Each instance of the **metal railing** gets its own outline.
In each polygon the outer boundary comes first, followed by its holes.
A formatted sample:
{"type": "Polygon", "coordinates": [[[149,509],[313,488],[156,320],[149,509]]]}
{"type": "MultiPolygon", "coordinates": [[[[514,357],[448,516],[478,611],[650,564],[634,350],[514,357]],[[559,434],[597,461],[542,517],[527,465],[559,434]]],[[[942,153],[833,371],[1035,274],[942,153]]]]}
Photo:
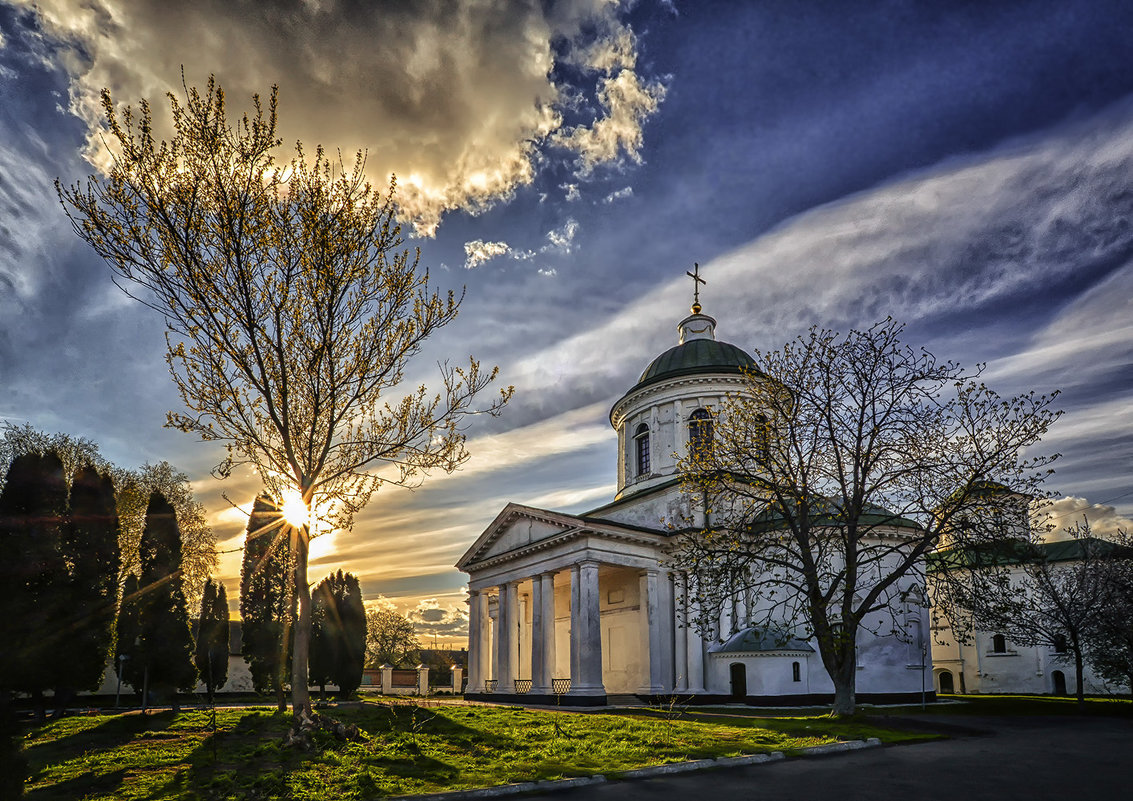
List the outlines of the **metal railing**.
{"type": "Polygon", "coordinates": [[[493,693],[497,686],[498,680],[493,679],[489,679],[484,681],[484,693],[493,693]]]}
{"type": "Polygon", "coordinates": [[[515,691],[518,694],[528,694],[532,686],[532,679],[516,679],[514,683],[515,691]]]}
{"type": "Polygon", "coordinates": [[[552,678],[552,690],[555,695],[563,695],[569,692],[571,684],[571,678],[552,678]]]}

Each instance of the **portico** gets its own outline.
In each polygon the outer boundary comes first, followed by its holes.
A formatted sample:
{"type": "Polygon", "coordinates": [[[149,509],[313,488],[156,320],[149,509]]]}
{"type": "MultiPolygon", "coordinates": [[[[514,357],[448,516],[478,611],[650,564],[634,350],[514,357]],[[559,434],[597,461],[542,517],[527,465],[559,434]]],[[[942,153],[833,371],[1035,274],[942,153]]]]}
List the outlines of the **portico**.
{"type": "MultiPolygon", "coordinates": [[[[458,566],[469,573],[470,653],[468,695],[497,698],[520,696],[527,702],[602,705],[610,694],[650,697],[674,693],[680,675],[682,693],[689,693],[688,668],[690,631],[680,628],[681,650],[677,659],[676,589],[685,587],[659,562],[666,536],[635,528],[509,503],[458,566]]],[[[703,676],[704,643],[694,633],[691,640],[703,676]]]]}

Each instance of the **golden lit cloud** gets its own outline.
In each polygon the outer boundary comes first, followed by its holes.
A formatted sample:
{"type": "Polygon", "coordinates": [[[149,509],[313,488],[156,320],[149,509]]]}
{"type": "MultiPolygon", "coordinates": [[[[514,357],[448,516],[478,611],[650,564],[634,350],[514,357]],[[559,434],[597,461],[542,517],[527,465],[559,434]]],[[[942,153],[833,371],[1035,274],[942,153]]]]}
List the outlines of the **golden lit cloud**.
{"type": "Polygon", "coordinates": [[[106,157],[99,129],[99,92],[108,86],[118,101],[135,103],[143,98],[160,110],[166,92],[181,93],[181,68],[189,85],[202,85],[210,73],[216,74],[234,111],[246,108],[253,93],[266,94],[274,83],[280,85],[281,137],[288,147],[298,139],[350,154],[361,148],[368,152],[367,173],[378,186],[397,174],[401,207],[422,233],[432,233],[447,210],[482,211],[534,179],[538,149],[552,141],[589,171],[601,164],[640,160],[641,126],[663,97],[662,86],[636,73],[636,40],[616,2],[572,2],[549,6],[488,0],[419,4],[243,3],[215,0],[173,4],[152,0],[96,0],[81,4],[68,0],[17,0],[17,4],[34,10],[46,34],[70,46],[63,61],[71,77],[70,107],[89,126],[88,157],[96,165],[106,157]],[[558,82],[557,60],[585,74],[601,74],[592,96],[558,82]],[[561,109],[583,96],[587,120],[564,130],[561,109]]]}

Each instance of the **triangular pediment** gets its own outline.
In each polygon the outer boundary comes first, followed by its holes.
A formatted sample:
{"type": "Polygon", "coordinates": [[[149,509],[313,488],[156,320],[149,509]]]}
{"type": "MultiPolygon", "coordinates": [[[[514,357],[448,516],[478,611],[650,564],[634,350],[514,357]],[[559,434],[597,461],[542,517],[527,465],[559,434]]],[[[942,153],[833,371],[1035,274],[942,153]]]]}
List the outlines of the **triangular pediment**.
{"type": "Polygon", "coordinates": [[[498,515],[455,565],[463,570],[470,564],[515,551],[584,526],[586,521],[576,516],[513,503],[509,503],[498,515]]]}

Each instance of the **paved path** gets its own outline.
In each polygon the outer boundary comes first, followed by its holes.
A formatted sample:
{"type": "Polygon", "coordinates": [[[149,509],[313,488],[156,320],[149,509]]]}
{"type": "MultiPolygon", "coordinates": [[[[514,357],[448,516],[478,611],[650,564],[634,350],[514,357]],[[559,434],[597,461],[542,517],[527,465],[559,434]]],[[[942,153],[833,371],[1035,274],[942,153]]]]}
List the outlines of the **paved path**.
{"type": "Polygon", "coordinates": [[[756,799],[823,801],[872,801],[883,799],[922,801],[997,801],[1059,799],[1066,801],[1130,798],[1133,791],[1133,720],[1113,718],[1041,717],[983,718],[933,716],[937,720],[982,730],[983,734],[957,736],[949,740],[852,752],[821,758],[797,759],[766,765],[626,782],[612,782],[544,796],[562,801],[593,798],[608,801],[749,801],[756,799]]]}

